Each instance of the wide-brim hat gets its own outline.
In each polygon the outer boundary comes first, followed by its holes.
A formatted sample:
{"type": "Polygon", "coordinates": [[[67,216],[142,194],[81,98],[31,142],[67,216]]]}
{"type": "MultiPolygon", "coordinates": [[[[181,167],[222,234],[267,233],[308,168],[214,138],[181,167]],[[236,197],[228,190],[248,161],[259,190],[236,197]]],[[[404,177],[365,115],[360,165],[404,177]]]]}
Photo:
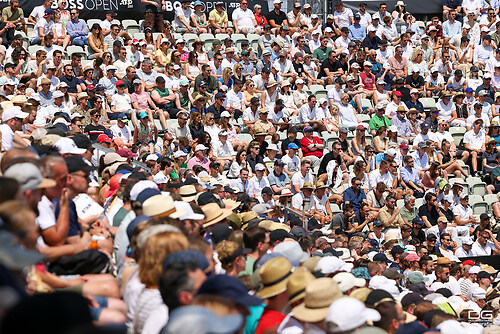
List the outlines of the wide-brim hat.
{"type": "Polygon", "coordinates": [[[314,189],[314,185],[310,182],[305,182],[301,188],[302,189],[314,189]]]}
{"type": "Polygon", "coordinates": [[[209,226],[213,225],[221,221],[226,218],[230,215],[232,214],[232,210],[227,209],[223,209],[216,203],[210,203],[203,206],[202,205],[203,214],[204,212],[206,218],[204,223],[203,226],[205,228],[209,226]]]}
{"type": "Polygon", "coordinates": [[[297,306],[292,309],[295,318],[301,321],[313,323],[321,321],[326,318],[330,306],[335,300],[340,299],[343,295],[337,283],[333,279],[326,277],[320,278],[309,283],[306,288],[306,295],[303,303],[297,306]]]}
{"type": "Polygon", "coordinates": [[[280,256],[272,259],[266,262],[259,270],[261,281],[264,288],[256,294],[260,297],[265,299],[273,297],[279,295],[287,290],[287,286],[288,280],[292,272],[292,266],[290,262],[284,257],[280,256]]]}
{"type": "Polygon", "coordinates": [[[305,292],[307,284],[312,281],[316,279],[314,275],[308,270],[304,267],[297,267],[294,271],[290,276],[287,283],[287,290],[289,298],[289,304],[292,304],[297,301],[305,297],[305,292]]]}
{"type": "Polygon", "coordinates": [[[198,195],[198,194],[194,185],[185,185],[180,187],[179,193],[182,198],[182,200],[186,202],[190,202],[196,199],[198,195]]]}
{"type": "Polygon", "coordinates": [[[171,218],[178,218],[186,214],[186,210],[177,210],[175,206],[173,198],[171,196],[157,195],[146,200],[143,204],[143,214],[152,218],[163,217],[167,216],[171,218]]]}

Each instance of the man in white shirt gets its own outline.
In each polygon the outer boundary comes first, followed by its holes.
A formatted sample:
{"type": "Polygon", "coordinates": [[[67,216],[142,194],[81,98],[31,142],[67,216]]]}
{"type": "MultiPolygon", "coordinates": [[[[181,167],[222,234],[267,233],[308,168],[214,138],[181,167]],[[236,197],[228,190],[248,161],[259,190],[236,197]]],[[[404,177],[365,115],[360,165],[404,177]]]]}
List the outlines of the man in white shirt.
{"type": "Polygon", "coordinates": [[[188,32],[189,33],[193,32],[193,28],[190,25],[190,18],[192,14],[192,9],[190,8],[191,0],[182,0],[182,4],[175,9],[175,18],[173,23],[173,27],[177,33],[184,33],[188,32]]]}
{"type": "Polygon", "coordinates": [[[500,248],[500,243],[493,236],[491,230],[485,229],[479,232],[476,242],[472,246],[471,252],[473,256],[487,256],[492,255],[492,253],[500,248]]]}
{"type": "Polygon", "coordinates": [[[485,152],[485,133],[482,128],[483,128],[483,119],[478,118],[474,121],[472,130],[466,132],[464,135],[463,141],[465,149],[470,152],[470,157],[472,164],[472,174],[474,175],[477,171],[478,159],[483,152],[485,152]]]}
{"type": "Polygon", "coordinates": [[[222,62],[221,65],[222,70],[229,67],[229,68],[233,69],[236,62],[235,57],[234,59],[235,50],[233,47],[229,47],[228,49],[227,47],[224,53],[225,53],[225,57],[222,62]]]}
{"type": "Polygon", "coordinates": [[[45,14],[45,10],[51,8],[52,2],[51,0],[44,0],[43,5],[38,6],[34,7],[31,13],[28,18],[28,21],[34,24],[35,24],[42,19],[45,14]]]}
{"type": "Polygon", "coordinates": [[[242,113],[245,108],[245,98],[241,90],[243,86],[243,82],[237,82],[239,81],[233,83],[233,89],[227,93],[226,98],[224,102],[224,107],[235,117],[233,118],[238,118],[242,113]]]}
{"type": "Polygon", "coordinates": [[[429,139],[436,142],[439,140],[437,136],[432,132],[428,131],[430,130],[430,125],[426,122],[424,122],[420,124],[421,132],[414,138],[413,143],[413,147],[416,148],[420,146],[418,146],[421,142],[426,143],[429,139]]]}
{"type": "Polygon", "coordinates": [[[295,194],[292,198],[292,208],[296,211],[301,213],[304,212],[306,216],[311,217],[314,213],[316,205],[314,198],[312,194],[314,188],[312,182],[305,182],[301,187],[302,191],[295,194]],[[304,199],[309,198],[309,203],[304,199]]]}
{"type": "MultiPolygon", "coordinates": [[[[10,107],[4,110],[2,114],[2,123],[0,126],[1,152],[6,152],[14,147],[14,143],[15,131],[22,131],[23,120],[30,114],[22,112],[20,107],[14,106],[15,107],[10,107]]],[[[21,145],[23,147],[27,146],[25,142],[21,138],[18,142],[16,139],[16,143],[21,145]]]]}
{"type": "Polygon", "coordinates": [[[248,0],[240,0],[240,7],[234,10],[232,14],[232,19],[234,28],[236,33],[243,33],[245,36],[249,33],[255,33],[260,35],[262,31],[260,27],[257,24],[254,14],[252,10],[248,9],[248,0]]]}
{"type": "Polygon", "coordinates": [[[414,160],[414,168],[417,169],[420,178],[424,177],[423,176],[423,172],[429,169],[429,167],[428,156],[426,152],[427,146],[426,142],[423,141],[419,143],[417,147],[417,151],[412,154],[412,156],[414,160]]]}
{"type": "Polygon", "coordinates": [[[133,66],[133,64],[129,62],[126,58],[127,58],[127,51],[125,47],[121,47],[119,53],[119,59],[112,64],[117,68],[115,75],[118,79],[120,79],[126,75],[126,68],[129,66],[133,66]]]}
{"type": "MultiPolygon", "coordinates": [[[[304,158],[301,162],[300,170],[293,175],[291,179],[292,191],[294,193],[299,193],[301,189],[305,182],[309,182],[312,184],[314,180],[314,178],[310,172],[311,166],[311,160],[304,158]]],[[[290,149],[290,145],[294,143],[289,144],[289,151],[290,149]]]]}
{"type": "Polygon", "coordinates": [[[389,170],[390,165],[388,161],[384,160],[380,163],[379,169],[376,169],[370,172],[369,177],[369,188],[370,190],[376,187],[378,182],[383,182],[389,190],[393,188],[393,178],[389,170]]]}
{"type": "Polygon", "coordinates": [[[249,180],[248,193],[251,197],[257,198],[262,203],[262,189],[265,187],[270,187],[269,182],[266,176],[264,175],[266,168],[263,164],[259,163],[255,165],[255,175],[249,180]]]}
{"type": "Polygon", "coordinates": [[[486,63],[490,57],[494,56],[494,54],[493,50],[491,46],[491,37],[490,35],[486,35],[483,39],[482,43],[475,48],[474,50],[473,61],[474,65],[478,67],[480,69],[484,69],[486,64],[486,63]]]}
{"type": "Polygon", "coordinates": [[[246,108],[243,112],[243,120],[245,125],[249,130],[250,134],[253,134],[253,128],[255,123],[259,118],[259,109],[261,105],[260,101],[258,97],[252,97],[250,101],[250,106],[246,108]]]}
{"type": "Polygon", "coordinates": [[[216,158],[218,163],[220,163],[223,167],[228,164],[229,164],[233,161],[235,154],[232,144],[228,140],[227,142],[228,132],[225,130],[221,130],[218,135],[218,140],[214,140],[212,144],[213,149],[213,153],[216,158]]]}
{"type": "Polygon", "coordinates": [[[472,251],[471,253],[472,246],[474,242],[473,241],[470,237],[464,237],[462,240],[462,246],[455,251],[455,256],[459,258],[472,256],[472,251]]]}
{"type": "Polygon", "coordinates": [[[113,134],[113,138],[121,138],[124,142],[125,144],[129,144],[133,138],[131,132],[126,123],[128,119],[126,114],[124,113],[123,113],[119,115],[117,119],[117,123],[110,128],[113,134]]]}
{"type": "Polygon", "coordinates": [[[451,97],[454,95],[449,92],[445,92],[443,95],[441,100],[436,103],[436,107],[439,111],[438,115],[441,120],[447,121],[452,118],[452,114],[456,109],[455,104],[451,101],[451,97]]]}
{"type": "Polygon", "coordinates": [[[353,17],[354,16],[352,10],[349,8],[344,7],[343,3],[341,1],[337,1],[334,6],[335,6],[334,17],[335,24],[339,27],[349,27],[354,22],[353,17]]]}

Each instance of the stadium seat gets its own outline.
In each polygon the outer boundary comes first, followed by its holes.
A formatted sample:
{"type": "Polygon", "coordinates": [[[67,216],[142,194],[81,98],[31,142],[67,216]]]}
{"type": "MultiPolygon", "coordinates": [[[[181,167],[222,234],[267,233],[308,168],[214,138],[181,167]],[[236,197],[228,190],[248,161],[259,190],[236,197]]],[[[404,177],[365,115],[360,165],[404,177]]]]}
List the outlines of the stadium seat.
{"type": "Polygon", "coordinates": [[[177,119],[168,119],[166,120],[167,126],[169,129],[177,123],[178,125],[177,119]]]}
{"type": "Polygon", "coordinates": [[[332,214],[334,214],[342,212],[341,208],[335,203],[334,202],[330,202],[330,207],[332,211],[332,214]]]}
{"type": "Polygon", "coordinates": [[[238,137],[240,141],[244,141],[251,142],[253,139],[252,135],[248,134],[244,134],[240,133],[239,132],[238,137]]]}
{"type": "Polygon", "coordinates": [[[140,41],[144,39],[145,38],[145,34],[140,32],[136,32],[138,33],[134,33],[133,36],[134,38],[139,40],[140,41]]]}
{"type": "Polygon", "coordinates": [[[401,209],[404,205],[404,200],[402,199],[398,199],[400,200],[397,200],[396,204],[399,209],[401,209]]]}
{"type": "MultiPolygon", "coordinates": [[[[362,98],[361,101],[361,106],[362,110],[365,110],[369,108],[373,108],[373,105],[371,100],[362,98]]],[[[359,114],[358,117],[359,119],[359,114]]]]}
{"type": "Polygon", "coordinates": [[[136,20],[130,19],[126,19],[122,20],[122,25],[124,29],[125,29],[131,25],[132,25],[136,26],[135,25],[139,26],[139,24],[136,20]]]}
{"type": "Polygon", "coordinates": [[[419,100],[423,105],[425,111],[429,111],[431,107],[435,107],[436,105],[436,103],[434,99],[432,98],[420,98],[419,100]]]}
{"type": "Polygon", "coordinates": [[[213,34],[209,33],[203,33],[199,35],[200,40],[204,42],[208,41],[206,40],[211,40],[215,39],[215,36],[213,34]]]}
{"type": "Polygon", "coordinates": [[[323,98],[327,99],[327,91],[325,90],[319,90],[317,91],[316,91],[314,95],[315,95],[318,101],[320,99],[323,98]]]}
{"type": "Polygon", "coordinates": [[[28,52],[30,55],[34,55],[37,51],[43,49],[43,47],[39,45],[32,45],[28,47],[28,52]]]}
{"type": "Polygon", "coordinates": [[[357,114],[357,118],[358,118],[360,122],[365,123],[369,123],[369,122],[371,118],[369,115],[365,114],[357,114]]]}
{"type": "Polygon", "coordinates": [[[469,194],[469,205],[472,207],[474,204],[483,202],[485,203],[482,196],[474,194],[469,194]]]}
{"type": "Polygon", "coordinates": [[[317,94],[315,93],[320,90],[324,90],[325,89],[324,86],[316,84],[314,84],[310,86],[309,89],[313,94],[317,94]]]}
{"type": "Polygon", "coordinates": [[[488,205],[490,210],[492,210],[493,204],[499,201],[496,194],[487,194],[485,195],[484,196],[484,200],[488,205]]]}
{"type": "Polygon", "coordinates": [[[86,56],[85,50],[81,47],[79,46],[71,45],[67,47],[66,51],[69,56],[70,56],[74,53],[81,53],[81,54],[86,56]]]}
{"type": "Polygon", "coordinates": [[[463,134],[461,135],[465,134],[466,130],[466,128],[464,127],[450,127],[449,131],[451,135],[456,134],[463,134]]]}
{"type": "Polygon", "coordinates": [[[483,213],[488,213],[488,205],[487,203],[483,201],[484,202],[479,202],[474,204],[472,207],[474,215],[480,215],[483,213]]]}
{"type": "Polygon", "coordinates": [[[424,199],[422,198],[416,198],[415,203],[415,207],[420,208],[418,207],[422,206],[424,199]]]}
{"type": "Polygon", "coordinates": [[[215,38],[220,40],[222,41],[226,38],[230,36],[227,34],[221,33],[223,34],[217,34],[216,33],[215,38]]]}
{"type": "Polygon", "coordinates": [[[328,91],[329,91],[334,88],[335,88],[335,85],[326,85],[325,89],[328,91]]]}
{"type": "Polygon", "coordinates": [[[481,178],[477,177],[470,177],[466,179],[466,183],[471,191],[470,193],[475,195],[484,196],[486,193],[486,183],[482,182],[481,178]]]}
{"type": "Polygon", "coordinates": [[[138,24],[132,25],[132,24],[128,26],[125,29],[129,35],[133,36],[134,34],[142,32],[141,31],[141,29],[139,25],[138,24]]]}

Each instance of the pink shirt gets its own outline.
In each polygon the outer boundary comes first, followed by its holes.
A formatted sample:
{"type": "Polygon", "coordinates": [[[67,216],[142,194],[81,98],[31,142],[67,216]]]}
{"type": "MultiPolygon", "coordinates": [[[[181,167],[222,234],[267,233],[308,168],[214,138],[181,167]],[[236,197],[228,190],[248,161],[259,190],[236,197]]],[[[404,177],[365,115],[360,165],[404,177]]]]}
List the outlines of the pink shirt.
{"type": "Polygon", "coordinates": [[[188,168],[191,169],[192,169],[194,165],[200,165],[206,169],[206,171],[209,171],[209,168],[210,160],[206,157],[201,161],[195,156],[188,161],[188,168]]]}

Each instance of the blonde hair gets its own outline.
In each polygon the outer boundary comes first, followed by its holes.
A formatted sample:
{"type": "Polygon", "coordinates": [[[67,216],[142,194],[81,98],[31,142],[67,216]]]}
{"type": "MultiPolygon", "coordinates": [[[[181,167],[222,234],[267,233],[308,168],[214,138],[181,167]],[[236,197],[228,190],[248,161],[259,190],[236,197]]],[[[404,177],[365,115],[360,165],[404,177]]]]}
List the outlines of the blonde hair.
{"type": "Polygon", "coordinates": [[[230,262],[226,262],[226,260],[228,260],[232,258],[237,251],[241,246],[234,242],[230,241],[223,241],[217,245],[216,250],[219,259],[222,265],[222,268],[226,270],[226,271],[230,271],[234,265],[234,260],[235,262],[236,258],[233,258],[230,262]]]}
{"type": "Polygon", "coordinates": [[[16,200],[11,200],[0,204],[0,217],[3,221],[3,223],[13,230],[22,234],[27,233],[34,228],[35,221],[32,219],[34,212],[31,210],[24,204],[20,201],[16,200]]]}
{"type": "Polygon", "coordinates": [[[220,317],[227,316],[233,314],[236,307],[234,302],[226,298],[219,295],[201,295],[197,295],[197,296],[192,299],[191,305],[195,305],[202,306],[208,309],[218,316],[220,317]]]}
{"type": "Polygon", "coordinates": [[[188,240],[183,234],[176,232],[161,232],[150,237],[146,242],[141,252],[141,255],[139,259],[139,277],[142,283],[146,285],[146,287],[155,287],[158,285],[158,281],[162,271],[162,263],[167,256],[175,252],[182,250],[186,250],[188,247],[188,240]]]}

